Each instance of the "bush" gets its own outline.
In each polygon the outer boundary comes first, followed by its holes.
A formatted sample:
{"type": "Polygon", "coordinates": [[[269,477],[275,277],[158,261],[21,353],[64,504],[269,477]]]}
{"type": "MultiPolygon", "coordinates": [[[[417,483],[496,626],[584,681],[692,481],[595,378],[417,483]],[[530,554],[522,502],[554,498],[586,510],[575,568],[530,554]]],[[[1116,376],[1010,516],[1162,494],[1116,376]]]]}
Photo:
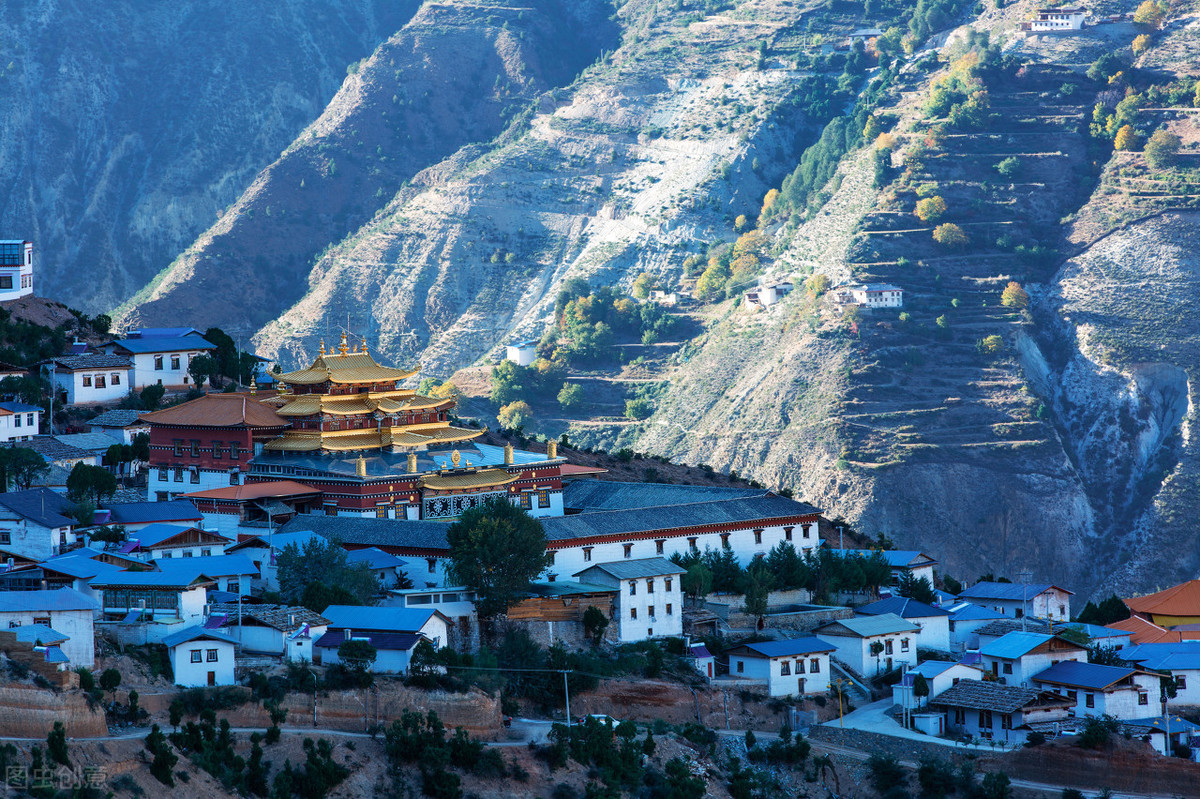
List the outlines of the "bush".
{"type": "Polygon", "coordinates": [[[969,243],[969,238],[960,226],[952,223],[943,223],[933,230],[933,239],[939,244],[950,249],[964,249],[969,243]]]}
{"type": "Polygon", "coordinates": [[[920,220],[924,222],[930,222],[935,221],[944,216],[947,210],[947,206],[945,200],[939,196],[935,195],[918,201],[916,205],[915,213],[920,220]]]}
{"type": "Polygon", "coordinates": [[[534,419],[532,408],[526,402],[518,400],[501,407],[498,414],[498,421],[503,429],[514,430],[522,429],[534,419]]]}
{"type": "Polygon", "coordinates": [[[1145,146],[1143,152],[1148,164],[1155,169],[1162,169],[1171,167],[1178,163],[1178,154],[1182,143],[1178,136],[1166,130],[1161,129],[1152,134],[1145,146]]]}
{"type": "Polygon", "coordinates": [[[1085,719],[1082,731],[1079,733],[1077,742],[1080,747],[1087,749],[1098,749],[1107,744],[1111,736],[1119,730],[1119,722],[1112,716],[1106,714],[1101,716],[1089,716],[1085,719]]]}

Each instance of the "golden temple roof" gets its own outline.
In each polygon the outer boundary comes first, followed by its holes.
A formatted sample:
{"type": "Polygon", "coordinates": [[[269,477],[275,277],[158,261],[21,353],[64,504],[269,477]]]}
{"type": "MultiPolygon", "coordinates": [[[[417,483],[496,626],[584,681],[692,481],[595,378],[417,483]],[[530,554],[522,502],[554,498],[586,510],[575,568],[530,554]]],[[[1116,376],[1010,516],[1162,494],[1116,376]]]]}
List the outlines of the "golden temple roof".
{"type": "Polygon", "coordinates": [[[414,447],[436,443],[447,443],[470,440],[481,436],[485,431],[451,427],[447,421],[427,424],[392,428],[325,431],[290,430],[264,445],[264,449],[272,451],[297,452],[310,452],[324,449],[338,452],[377,449],[394,446],[414,447]]]}
{"type": "Polygon", "coordinates": [[[417,369],[397,369],[380,365],[365,351],[347,352],[344,345],[340,353],[321,353],[308,368],[285,373],[276,377],[281,383],[309,385],[327,382],[342,384],[376,383],[403,380],[417,373],[417,369]]]}
{"type": "Polygon", "coordinates": [[[387,392],[377,392],[343,395],[304,394],[292,395],[290,401],[277,411],[279,415],[287,417],[300,417],[316,415],[322,413],[334,415],[359,415],[371,413],[377,410],[387,413],[396,413],[408,410],[418,410],[430,407],[436,407],[444,402],[416,395],[411,390],[396,390],[387,392]]]}
{"type": "Polygon", "coordinates": [[[520,475],[511,475],[503,469],[484,469],[468,473],[448,475],[427,475],[421,479],[421,484],[426,488],[437,490],[449,490],[467,488],[477,488],[496,487],[510,484],[518,480],[520,475]]]}

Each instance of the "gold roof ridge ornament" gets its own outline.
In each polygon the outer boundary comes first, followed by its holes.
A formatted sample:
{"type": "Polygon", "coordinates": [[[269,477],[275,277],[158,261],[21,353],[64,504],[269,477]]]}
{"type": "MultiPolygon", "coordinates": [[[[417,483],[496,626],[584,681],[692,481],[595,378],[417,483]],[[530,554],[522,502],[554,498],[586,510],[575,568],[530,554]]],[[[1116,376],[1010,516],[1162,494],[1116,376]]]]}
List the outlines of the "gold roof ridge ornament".
{"type": "Polygon", "coordinates": [[[319,354],[323,357],[326,353],[326,347],[323,338],[320,339],[319,354]]]}
{"type": "Polygon", "coordinates": [[[356,476],[360,477],[366,477],[366,465],[365,458],[361,453],[356,462],[356,476]]]}
{"type": "Polygon", "coordinates": [[[252,374],[250,380],[249,388],[249,392],[252,396],[256,395],[257,389],[257,384],[255,375],[252,374]]]}
{"type": "Polygon", "coordinates": [[[367,340],[365,336],[363,336],[361,344],[361,352],[366,355],[368,352],[367,340]]]}
{"type": "Polygon", "coordinates": [[[458,449],[454,449],[451,454],[450,459],[454,467],[458,468],[462,458],[461,454],[458,449]]]}
{"type": "Polygon", "coordinates": [[[347,333],[343,331],[341,335],[341,343],[339,349],[340,354],[344,356],[348,354],[347,338],[347,333]]]}

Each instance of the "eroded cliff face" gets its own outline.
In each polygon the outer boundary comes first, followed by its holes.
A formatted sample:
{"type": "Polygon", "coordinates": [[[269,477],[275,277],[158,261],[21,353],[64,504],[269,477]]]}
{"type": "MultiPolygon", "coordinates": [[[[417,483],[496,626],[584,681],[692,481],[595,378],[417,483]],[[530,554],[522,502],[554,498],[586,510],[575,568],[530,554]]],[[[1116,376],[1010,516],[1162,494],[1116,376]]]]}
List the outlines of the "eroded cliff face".
{"type": "Polygon", "coordinates": [[[408,20],[418,3],[387,0],[318,0],[300,5],[257,0],[233,3],[204,0],[186,3],[133,2],[97,3],[74,0],[16,0],[6,3],[0,19],[0,103],[6,109],[0,121],[0,227],[5,237],[36,241],[37,292],[91,312],[107,311],[133,294],[192,241],[295,136],[323,110],[345,77],[347,65],[361,58],[408,20]]]}
{"type": "MultiPolygon", "coordinates": [[[[290,145],[284,154],[260,174],[223,217],[147,287],[121,315],[155,325],[170,319],[204,319],[206,323],[251,332],[270,322],[305,295],[307,281],[315,286],[333,262],[324,259],[310,275],[311,264],[322,250],[350,235],[367,236],[382,222],[378,214],[413,175],[471,143],[490,141],[546,90],[571,80],[578,70],[595,58],[612,37],[607,3],[547,0],[519,8],[493,3],[429,3],[352,73],[323,114],[290,145]]],[[[345,267],[356,277],[340,286],[324,310],[345,322],[344,308],[353,305],[355,322],[362,323],[362,301],[397,299],[381,292],[382,285],[366,286],[370,275],[391,270],[392,263],[372,255],[366,261],[355,255],[345,267]]]]}

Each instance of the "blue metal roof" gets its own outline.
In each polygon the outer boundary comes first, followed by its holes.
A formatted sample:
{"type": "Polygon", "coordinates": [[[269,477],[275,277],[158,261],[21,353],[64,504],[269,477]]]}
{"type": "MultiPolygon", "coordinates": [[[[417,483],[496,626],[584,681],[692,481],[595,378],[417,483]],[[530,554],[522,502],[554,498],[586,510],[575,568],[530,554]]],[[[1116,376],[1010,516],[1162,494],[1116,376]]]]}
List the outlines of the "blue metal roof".
{"type": "Polygon", "coordinates": [[[1169,718],[1162,716],[1131,720],[1121,720],[1120,724],[1124,727],[1132,728],[1142,731],[1149,731],[1153,730],[1165,732],[1169,728],[1172,734],[1183,732],[1191,733],[1200,730],[1200,726],[1177,715],[1173,715],[1169,718]]]}
{"type": "Polygon", "coordinates": [[[69,659],[61,649],[55,645],[45,647],[45,662],[52,663],[70,663],[69,659]]]}
{"type": "Polygon", "coordinates": [[[166,337],[153,336],[144,338],[127,338],[113,342],[113,346],[134,354],[147,354],[154,353],[183,352],[215,349],[215,345],[198,336],[166,337]]]}
{"type": "Polygon", "coordinates": [[[365,563],[372,569],[383,569],[393,567],[401,567],[406,565],[406,561],[390,553],[385,552],[375,547],[371,547],[363,549],[348,551],[347,559],[351,563],[365,563]]]}
{"type": "Polygon", "coordinates": [[[1132,634],[1129,632],[1098,625],[1084,623],[1074,622],[1069,624],[1065,625],[1066,628],[1081,631],[1093,639],[1120,638],[1130,638],[1132,634]]]}
{"type": "Polygon", "coordinates": [[[210,640],[224,642],[237,645],[237,639],[227,634],[200,626],[195,625],[162,638],[162,643],[168,647],[172,647],[195,640],[210,640]]]}
{"type": "Polygon", "coordinates": [[[8,401],[6,402],[0,402],[0,408],[14,413],[43,412],[41,407],[14,401],[8,401]]]}
{"type": "Polygon", "coordinates": [[[0,493],[0,504],[17,514],[43,527],[52,528],[76,526],[77,522],[68,515],[76,505],[61,495],[47,488],[35,488],[30,490],[0,493]]]}
{"type": "Polygon", "coordinates": [[[1007,659],[1016,659],[1050,640],[1054,636],[1047,634],[1017,631],[1012,631],[980,647],[980,651],[982,655],[1007,659]]]}
{"type": "Polygon", "coordinates": [[[141,502],[114,504],[107,505],[106,509],[110,511],[113,524],[131,524],[155,522],[201,521],[201,515],[190,501],[179,499],[165,502],[141,502]]]}
{"type": "Polygon", "coordinates": [[[1190,655],[1200,657],[1200,640],[1190,640],[1188,641],[1153,643],[1135,645],[1118,649],[1116,653],[1122,660],[1133,662],[1147,662],[1165,657],[1169,655],[1190,655]]]}
{"type": "Polygon", "coordinates": [[[951,611],[951,621],[970,621],[974,620],[987,621],[1005,618],[1003,614],[982,606],[966,602],[963,606],[955,610],[951,611]]]}
{"type": "Polygon", "coordinates": [[[329,620],[329,629],[349,629],[355,634],[370,631],[409,633],[418,632],[437,611],[431,610],[390,607],[331,605],[320,614],[329,620]]]}
{"type": "Polygon", "coordinates": [[[188,558],[158,558],[153,560],[154,565],[164,571],[182,566],[195,569],[210,577],[253,575],[258,575],[258,570],[250,559],[244,555],[239,554],[206,556],[188,558]]]}
{"type": "Polygon", "coordinates": [[[18,591],[0,591],[0,612],[29,612],[44,611],[95,610],[99,607],[96,602],[73,588],[62,588],[50,590],[18,591]]]}
{"type": "Polygon", "coordinates": [[[834,651],[836,647],[815,636],[808,636],[802,638],[761,642],[742,645],[733,650],[744,648],[767,658],[778,657],[784,657],[834,651]]]}
{"type": "Polygon", "coordinates": [[[128,538],[137,541],[142,548],[152,547],[159,543],[192,529],[191,527],[164,523],[152,523],[141,529],[128,534],[128,538]]]}
{"type": "Polygon", "coordinates": [[[573,481],[564,486],[563,497],[564,505],[569,508],[599,510],[618,510],[682,504],[745,497],[762,496],[770,492],[764,489],[757,489],[652,483],[634,483],[586,479],[573,481]]]}
{"type": "Polygon", "coordinates": [[[33,624],[19,627],[12,630],[15,634],[18,641],[32,644],[39,642],[44,645],[58,644],[70,640],[70,637],[43,624],[33,624]]]}
{"type": "Polygon", "coordinates": [[[989,599],[1014,601],[1029,600],[1052,588],[1056,588],[1070,594],[1074,593],[1050,584],[1031,584],[988,582],[979,582],[959,594],[960,598],[967,599],[989,599]]]}
{"type": "Polygon", "coordinates": [[[1035,682],[1041,682],[1095,690],[1102,690],[1138,672],[1137,669],[1096,664],[1074,661],[1061,661],[1029,678],[1035,682]]]}
{"type": "Polygon", "coordinates": [[[856,609],[856,613],[864,615],[878,615],[886,613],[893,613],[904,618],[919,618],[951,615],[948,611],[905,597],[896,596],[874,602],[856,609]]]}

